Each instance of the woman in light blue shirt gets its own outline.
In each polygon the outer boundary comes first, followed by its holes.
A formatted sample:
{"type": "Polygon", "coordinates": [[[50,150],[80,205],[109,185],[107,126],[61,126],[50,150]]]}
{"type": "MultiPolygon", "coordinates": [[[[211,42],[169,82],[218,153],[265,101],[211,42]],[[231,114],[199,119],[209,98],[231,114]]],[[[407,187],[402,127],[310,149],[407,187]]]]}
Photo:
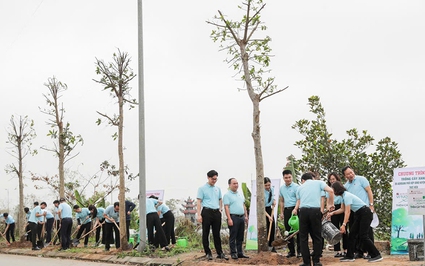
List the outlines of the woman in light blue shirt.
{"type": "MultiPolygon", "coordinates": [[[[344,257],[346,254],[347,249],[348,245],[348,234],[343,234],[343,238],[342,239],[344,252],[341,252],[341,246],[340,242],[334,245],[334,250],[336,253],[334,257],[344,257]]],[[[344,213],[339,214],[331,216],[331,222],[337,227],[335,228],[340,228],[343,222],[344,218],[344,213]]],[[[341,179],[337,173],[333,172],[328,175],[328,179],[327,183],[330,188],[334,182],[338,181],[341,182],[341,179]]],[[[334,202],[335,210],[337,210],[341,208],[342,198],[341,196],[335,196],[334,198],[334,202]]],[[[326,197],[327,199],[329,194],[326,191],[326,197]]]]}
{"type": "Polygon", "coordinates": [[[267,232],[271,231],[270,236],[268,240],[268,246],[273,248],[271,248],[271,252],[276,252],[275,248],[270,244],[274,241],[275,233],[275,226],[274,215],[274,211],[272,212],[276,204],[276,200],[274,198],[274,190],[272,186],[271,187],[271,182],[270,178],[266,177],[264,177],[265,199],[266,221],[267,228],[267,232]],[[271,230],[270,228],[271,225],[271,230]]]}

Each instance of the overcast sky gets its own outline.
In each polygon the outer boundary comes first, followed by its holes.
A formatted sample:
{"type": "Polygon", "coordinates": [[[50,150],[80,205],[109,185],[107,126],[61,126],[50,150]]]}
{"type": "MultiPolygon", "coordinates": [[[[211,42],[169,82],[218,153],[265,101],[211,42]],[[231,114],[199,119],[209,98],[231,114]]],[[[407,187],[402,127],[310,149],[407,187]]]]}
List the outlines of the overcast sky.
{"type": "MultiPolygon", "coordinates": [[[[270,67],[280,88],[289,86],[288,90],[261,102],[262,143],[266,177],[280,178],[288,154],[300,157],[301,153],[293,144],[302,137],[290,127],[299,119],[312,118],[307,105],[308,96],[319,95],[326,112],[328,127],[337,139],[346,138],[345,131],[352,128],[365,129],[377,140],[388,136],[398,143],[404,160],[409,167],[425,166],[422,152],[425,148],[423,133],[425,69],[425,1],[279,1],[268,1],[261,18],[267,24],[274,56],[270,67]]],[[[225,191],[228,177],[236,177],[241,183],[256,178],[252,138],[251,103],[246,92],[237,90],[244,84],[234,78],[235,72],[223,62],[226,56],[209,37],[212,27],[205,22],[221,11],[235,19],[242,17],[237,8],[241,1],[220,0],[144,1],[144,41],[147,189],[165,189],[165,199],[195,197],[197,188],[206,182],[206,172],[212,168],[219,172],[218,185],[225,191]]],[[[110,137],[114,131],[105,125],[96,126],[97,111],[115,113],[118,107],[95,81],[95,58],[111,61],[113,53],[119,49],[131,55],[133,70],[137,73],[137,1],[93,0],[89,1],[17,0],[0,2],[0,71],[2,91],[0,125],[0,168],[14,160],[7,152],[6,131],[11,115],[27,115],[34,120],[38,137],[33,145],[40,150],[38,156],[25,158],[26,177],[30,171],[43,175],[57,175],[57,158],[38,147],[53,145],[46,135],[49,129],[46,123],[47,118],[37,107],[46,107],[42,93],[48,93],[44,84],[52,75],[69,86],[62,98],[66,110],[65,121],[70,122],[72,131],[83,136],[85,144],[77,149],[81,154],[65,166],[87,177],[96,174],[103,160],[118,164],[116,143],[110,137]]],[[[125,111],[125,161],[134,173],[138,173],[138,109],[125,111]]],[[[18,181],[3,172],[0,199],[6,207],[8,188],[11,205],[18,203],[18,181]]],[[[35,191],[28,177],[25,193],[34,193],[41,201],[48,197],[48,191],[35,191]]],[[[137,197],[137,182],[133,182],[128,197],[137,197]]],[[[138,84],[134,79],[132,95],[137,98],[138,84]]]]}

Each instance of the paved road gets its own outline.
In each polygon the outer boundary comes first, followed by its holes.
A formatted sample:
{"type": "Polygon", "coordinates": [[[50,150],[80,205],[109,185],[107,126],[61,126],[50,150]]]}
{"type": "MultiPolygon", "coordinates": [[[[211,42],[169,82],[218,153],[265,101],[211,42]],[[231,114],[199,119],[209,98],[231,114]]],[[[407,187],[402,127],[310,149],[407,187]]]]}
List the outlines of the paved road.
{"type": "Polygon", "coordinates": [[[31,266],[75,266],[80,265],[89,266],[112,265],[114,264],[100,263],[91,262],[76,260],[71,260],[56,258],[47,258],[28,256],[17,255],[1,254],[0,257],[0,265],[26,266],[30,265],[31,266]]]}

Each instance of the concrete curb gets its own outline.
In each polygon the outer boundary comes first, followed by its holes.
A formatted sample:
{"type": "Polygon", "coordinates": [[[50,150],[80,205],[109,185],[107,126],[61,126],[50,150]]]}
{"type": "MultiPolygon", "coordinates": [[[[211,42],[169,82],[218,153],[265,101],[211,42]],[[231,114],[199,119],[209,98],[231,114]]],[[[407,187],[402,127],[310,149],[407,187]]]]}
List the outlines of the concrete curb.
{"type": "Polygon", "coordinates": [[[14,255],[22,255],[40,257],[57,258],[79,260],[83,261],[102,262],[109,263],[130,265],[151,266],[176,266],[180,263],[178,258],[160,258],[138,257],[132,257],[128,256],[124,257],[119,257],[115,255],[101,254],[85,254],[68,252],[54,251],[47,251],[43,252],[43,250],[37,251],[33,251],[30,249],[0,249],[0,253],[14,255]]]}

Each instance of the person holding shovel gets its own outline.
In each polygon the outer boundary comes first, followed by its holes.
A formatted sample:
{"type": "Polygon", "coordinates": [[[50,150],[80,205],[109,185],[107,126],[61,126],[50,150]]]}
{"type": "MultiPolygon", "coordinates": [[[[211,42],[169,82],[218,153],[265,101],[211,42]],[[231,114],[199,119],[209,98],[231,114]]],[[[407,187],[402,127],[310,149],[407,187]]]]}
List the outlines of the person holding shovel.
{"type": "Polygon", "coordinates": [[[58,208],[60,203],[59,200],[55,200],[53,201],[54,207],[54,212],[53,210],[54,216],[54,226],[56,230],[55,236],[53,240],[53,245],[56,245],[56,241],[59,240],[59,244],[61,242],[60,237],[60,233],[61,223],[60,218],[58,214],[58,208]]]}
{"type": "Polygon", "coordinates": [[[92,216],[92,219],[96,220],[95,221],[94,228],[96,228],[95,240],[96,242],[95,246],[99,246],[101,239],[103,246],[105,243],[105,219],[103,215],[105,211],[105,209],[101,207],[95,207],[94,205],[90,205],[88,208],[92,216]],[[102,237],[100,240],[100,232],[102,229],[102,237]]]}
{"type": "Polygon", "coordinates": [[[60,203],[58,209],[58,214],[61,220],[61,231],[60,229],[61,237],[61,248],[58,250],[65,250],[69,249],[71,242],[72,219],[72,211],[71,207],[67,204],[65,198],[61,198],[60,203]]]}
{"type": "MultiPolygon", "coordinates": [[[[282,172],[284,183],[280,188],[280,195],[279,199],[280,211],[280,218],[284,220],[285,230],[289,232],[290,228],[289,223],[288,223],[296,204],[297,199],[296,198],[296,192],[299,187],[299,185],[293,182],[293,179],[291,170],[285,170],[282,172]]],[[[297,255],[295,252],[295,247],[294,238],[289,239],[288,246],[289,252],[286,257],[288,258],[296,256],[301,257],[299,236],[296,237],[297,249],[297,255]]]]}
{"type": "Polygon", "coordinates": [[[275,230],[274,212],[274,208],[276,205],[276,201],[274,198],[274,189],[271,185],[271,181],[269,177],[264,177],[265,201],[266,219],[266,223],[268,231],[268,245],[270,250],[271,248],[271,252],[276,252],[275,247],[272,247],[273,240],[274,242],[276,229],[275,230]]]}
{"type": "Polygon", "coordinates": [[[12,239],[12,242],[15,242],[14,229],[15,231],[15,222],[12,216],[7,213],[3,213],[2,217],[3,216],[4,217],[6,225],[5,232],[2,234],[6,236],[6,239],[8,243],[9,246],[10,244],[10,239],[12,239]]]}
{"type": "Polygon", "coordinates": [[[39,217],[46,215],[41,209],[39,205],[38,207],[38,203],[37,203],[32,211],[28,220],[29,224],[29,228],[31,232],[32,250],[40,250],[40,247],[37,246],[37,234],[39,219],[39,217]]]}
{"type": "Polygon", "coordinates": [[[321,207],[322,193],[324,191],[329,193],[327,204],[328,210],[332,211],[334,208],[334,192],[324,181],[318,180],[313,180],[313,174],[309,172],[302,174],[301,181],[302,185],[297,190],[296,194],[297,198],[297,202],[292,214],[298,214],[299,218],[299,232],[301,251],[303,262],[300,266],[310,266],[312,258],[314,266],[323,266],[320,262],[320,257],[322,250],[322,239],[321,235],[322,225],[321,221],[322,217],[321,207]],[[310,257],[308,242],[309,233],[313,241],[313,251],[314,257],[310,257]]]}
{"type": "Polygon", "coordinates": [[[103,215],[105,219],[105,251],[109,251],[111,243],[113,243],[113,237],[114,239],[113,233],[114,231],[115,237],[115,245],[116,249],[120,249],[120,245],[119,212],[119,202],[115,202],[113,205],[109,205],[105,210],[105,211],[103,215]]]}
{"type": "Polygon", "coordinates": [[[74,207],[73,208],[76,214],[76,217],[78,225],[77,227],[78,231],[77,233],[76,240],[72,242],[74,246],[77,246],[80,238],[84,231],[85,235],[84,242],[84,247],[88,247],[89,234],[87,234],[91,229],[91,221],[90,214],[91,214],[88,208],[82,208],[78,205],[74,205],[74,207]]]}
{"type": "MultiPolygon", "coordinates": [[[[47,204],[46,202],[42,202],[40,205],[41,209],[46,212],[46,221],[44,229],[45,229],[46,235],[46,243],[50,243],[51,241],[51,235],[54,221],[54,217],[52,213],[48,210],[46,210],[47,204]]],[[[44,232],[43,233],[44,235],[44,232]]]]}
{"type": "Polygon", "coordinates": [[[163,203],[158,206],[157,205],[157,209],[162,226],[167,241],[167,245],[173,244],[172,245],[173,248],[176,243],[176,239],[174,229],[175,219],[174,215],[168,206],[163,203]]]}
{"type": "Polygon", "coordinates": [[[24,207],[24,211],[26,215],[26,223],[25,227],[26,241],[31,241],[31,233],[28,231],[30,231],[29,224],[29,219],[31,212],[28,207],[24,207]]]}

